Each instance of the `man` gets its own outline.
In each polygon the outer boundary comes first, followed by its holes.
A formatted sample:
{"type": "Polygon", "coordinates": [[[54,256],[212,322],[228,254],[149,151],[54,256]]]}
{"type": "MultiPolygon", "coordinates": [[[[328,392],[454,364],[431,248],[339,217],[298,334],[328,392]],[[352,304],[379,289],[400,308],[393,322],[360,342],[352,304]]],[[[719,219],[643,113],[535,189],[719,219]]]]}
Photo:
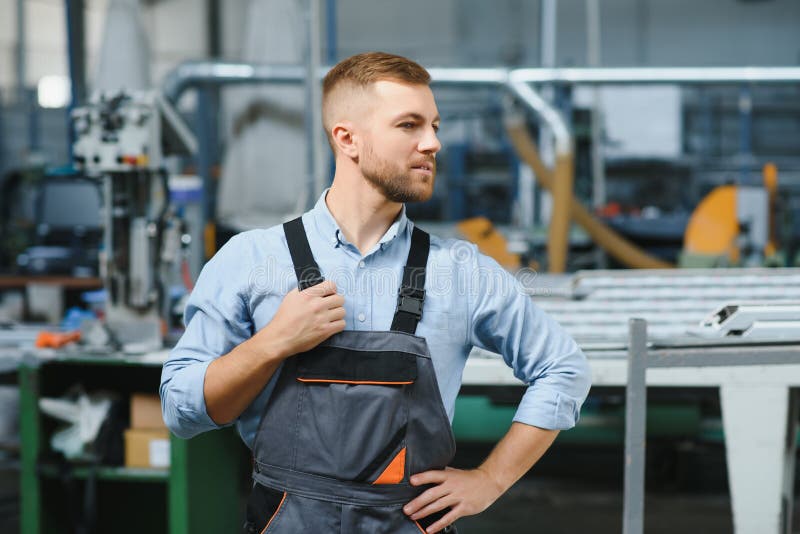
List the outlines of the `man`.
{"type": "Polygon", "coordinates": [[[522,292],[513,277],[467,242],[430,237],[406,219],[404,203],[428,200],[432,193],[436,170],[439,117],[426,70],[408,59],[384,53],[365,53],[343,60],[328,73],[323,84],[323,123],[337,162],[333,183],[309,213],[282,226],[246,232],[231,239],[205,267],[186,307],[186,331],[163,368],[161,390],[164,419],[175,434],[187,438],[203,431],[234,423],[254,454],[254,489],[247,507],[249,532],[447,532],[458,518],[484,511],[539,459],[561,430],[573,427],[590,385],[586,359],[573,340],[522,292]],[[508,432],[478,469],[460,470],[447,467],[455,451],[450,425],[466,359],[473,345],[497,352],[528,387],[508,432]]]}

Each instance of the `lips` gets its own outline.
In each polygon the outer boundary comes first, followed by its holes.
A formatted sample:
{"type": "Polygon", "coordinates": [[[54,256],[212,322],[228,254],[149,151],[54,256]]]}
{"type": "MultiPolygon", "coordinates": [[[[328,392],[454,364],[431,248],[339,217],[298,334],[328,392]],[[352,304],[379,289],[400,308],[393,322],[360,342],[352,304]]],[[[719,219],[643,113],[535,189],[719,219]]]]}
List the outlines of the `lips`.
{"type": "Polygon", "coordinates": [[[417,162],[410,167],[413,169],[420,170],[429,172],[433,172],[435,165],[433,162],[429,162],[417,162]]]}

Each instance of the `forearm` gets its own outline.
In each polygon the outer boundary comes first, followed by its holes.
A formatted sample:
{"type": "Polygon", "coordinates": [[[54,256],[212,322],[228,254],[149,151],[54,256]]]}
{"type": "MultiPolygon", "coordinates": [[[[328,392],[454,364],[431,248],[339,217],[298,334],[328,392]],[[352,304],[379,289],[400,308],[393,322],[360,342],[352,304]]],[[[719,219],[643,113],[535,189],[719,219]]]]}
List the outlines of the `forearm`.
{"type": "Polygon", "coordinates": [[[504,493],[536,463],[551,445],[558,434],[559,430],[548,430],[520,423],[514,422],[508,432],[498,443],[487,458],[478,468],[486,473],[497,485],[500,493],[504,493]]]}
{"type": "Polygon", "coordinates": [[[287,294],[271,321],[261,330],[227,354],[216,359],[207,367],[203,389],[208,416],[217,424],[229,423],[239,416],[252,402],[268,382],[284,359],[311,349],[332,335],[343,330],[345,326],[344,298],[336,293],[336,285],[331,281],[325,281],[301,292],[295,289],[287,294]]]}
{"type": "Polygon", "coordinates": [[[236,347],[228,353],[214,360],[207,368],[203,389],[208,416],[217,424],[226,424],[236,419],[251,403],[269,381],[285,357],[285,351],[279,343],[269,341],[270,336],[267,328],[236,347]]]}
{"type": "Polygon", "coordinates": [[[537,462],[552,443],[558,434],[558,430],[546,430],[514,421],[508,432],[501,440],[481,466],[473,470],[464,470],[449,468],[432,470],[413,475],[409,480],[413,486],[432,485],[402,509],[415,521],[449,508],[446,514],[428,527],[425,532],[430,533],[438,532],[461,517],[480,513],[491,505],[537,462]]]}

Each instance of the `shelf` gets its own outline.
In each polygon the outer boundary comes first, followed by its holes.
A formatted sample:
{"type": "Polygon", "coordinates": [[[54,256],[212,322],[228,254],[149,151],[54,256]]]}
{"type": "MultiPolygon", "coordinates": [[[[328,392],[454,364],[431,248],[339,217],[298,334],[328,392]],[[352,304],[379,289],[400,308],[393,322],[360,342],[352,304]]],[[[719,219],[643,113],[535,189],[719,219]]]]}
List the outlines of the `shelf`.
{"type": "Polygon", "coordinates": [[[101,289],[103,285],[101,279],[97,277],[90,277],[84,278],[65,276],[28,276],[6,275],[0,275],[0,288],[23,288],[31,284],[57,285],[67,289],[77,289],[86,290],[101,289]]]}
{"type": "MultiPolygon", "coordinates": [[[[171,438],[170,468],[162,469],[103,466],[96,467],[79,462],[69,462],[71,477],[80,485],[93,473],[97,480],[98,532],[173,534],[214,534],[240,531],[246,493],[242,481],[251,468],[249,451],[232,427],[205,433],[190,440],[171,438]],[[117,519],[131,513],[137,514],[121,524],[116,523],[117,519]],[[137,513],[144,508],[148,514],[137,513]]],[[[53,457],[48,445],[52,425],[39,410],[40,397],[61,395],[71,384],[82,383],[89,392],[101,388],[116,391],[123,398],[133,392],[158,392],[161,363],[140,357],[89,356],[78,353],[50,358],[25,357],[18,368],[18,380],[20,391],[20,531],[29,534],[67,534],[71,532],[67,489],[61,482],[65,466],[53,457]]]]}
{"type": "Polygon", "coordinates": [[[144,354],[125,354],[117,352],[92,354],[79,348],[71,348],[67,350],[61,349],[56,351],[36,350],[27,352],[26,366],[37,367],[45,363],[50,364],[54,363],[59,364],[124,367],[129,366],[155,368],[161,368],[169,355],[169,349],[161,349],[144,354]]]}
{"type": "MultiPolygon", "coordinates": [[[[169,469],[163,469],[133,468],[104,466],[97,469],[97,479],[102,480],[142,482],[166,482],[169,477],[169,469]]],[[[52,478],[60,477],[60,472],[61,468],[55,464],[40,464],[38,470],[41,476],[52,478]]],[[[79,479],[86,479],[89,474],[89,468],[84,466],[74,468],[72,473],[73,477],[79,479]]]]}

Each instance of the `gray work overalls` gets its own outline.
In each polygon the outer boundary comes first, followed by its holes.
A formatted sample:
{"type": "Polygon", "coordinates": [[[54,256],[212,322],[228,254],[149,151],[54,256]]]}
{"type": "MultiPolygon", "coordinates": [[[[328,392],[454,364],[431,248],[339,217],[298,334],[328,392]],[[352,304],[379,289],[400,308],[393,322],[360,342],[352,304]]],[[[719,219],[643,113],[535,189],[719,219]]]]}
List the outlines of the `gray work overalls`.
{"type": "MultiPolygon", "coordinates": [[[[402,507],[428,488],[409,485],[410,475],[447,466],[455,454],[455,444],[425,339],[414,335],[423,310],[425,271],[429,248],[429,235],[415,227],[399,293],[397,308],[390,331],[342,331],[310,350],[286,359],[263,414],[254,443],[254,487],[249,501],[245,529],[248,533],[418,534],[449,510],[443,511],[416,522],[404,514],[402,507]]],[[[324,280],[310,250],[302,220],[298,218],[283,225],[298,281],[301,291],[324,280]]]]}

